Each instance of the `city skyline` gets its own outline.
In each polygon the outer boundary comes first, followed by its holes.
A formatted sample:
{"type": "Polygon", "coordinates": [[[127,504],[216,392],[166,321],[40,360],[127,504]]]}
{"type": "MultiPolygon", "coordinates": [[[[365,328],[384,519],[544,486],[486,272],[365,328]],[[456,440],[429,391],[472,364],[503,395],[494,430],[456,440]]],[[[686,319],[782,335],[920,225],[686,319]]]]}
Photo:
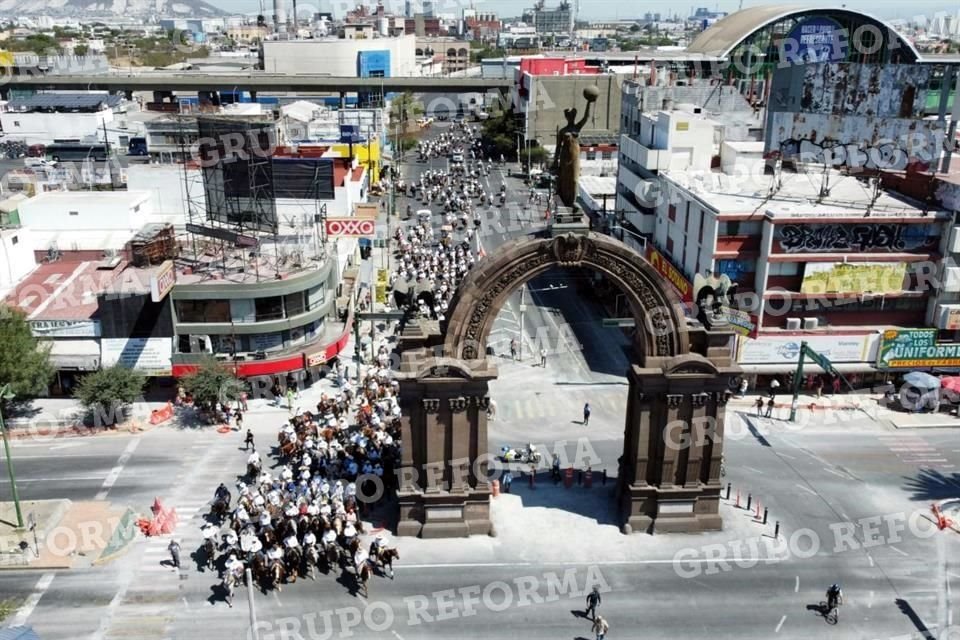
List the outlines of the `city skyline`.
{"type": "MultiPolygon", "coordinates": [[[[652,1],[638,3],[627,0],[580,0],[580,19],[593,20],[641,18],[646,12],[657,13],[667,16],[678,13],[683,17],[689,16],[696,8],[706,5],[710,9],[732,13],[743,7],[774,4],[768,1],[728,0],[713,3],[693,2],[684,7],[675,3],[652,1]]],[[[802,5],[814,8],[826,6],[840,6],[874,15],[886,19],[909,19],[919,15],[934,17],[939,13],[958,14],[957,6],[938,0],[920,0],[908,4],[891,2],[871,2],[867,0],[849,0],[831,5],[814,2],[790,2],[790,6],[802,5]]],[[[493,12],[504,18],[519,17],[523,9],[529,8],[534,2],[525,2],[518,10],[518,3],[508,0],[435,0],[433,4],[437,13],[459,13],[460,9],[472,6],[479,11],[493,12]]],[[[333,7],[338,17],[342,15],[344,6],[352,8],[361,3],[330,0],[321,0],[312,2],[298,2],[298,12],[303,16],[315,11],[330,11],[333,7]]],[[[256,14],[259,10],[261,0],[207,0],[211,4],[227,11],[256,14]]],[[[385,0],[384,5],[395,13],[403,13],[404,0],[385,0]]],[[[272,0],[263,0],[265,15],[272,15],[272,0]]],[[[546,2],[548,8],[558,5],[560,0],[546,2]]],[[[375,6],[377,0],[369,0],[366,6],[375,6]]],[[[292,13],[292,4],[287,2],[288,15],[292,13]]],[[[414,6],[421,4],[422,0],[414,0],[414,6]]]]}

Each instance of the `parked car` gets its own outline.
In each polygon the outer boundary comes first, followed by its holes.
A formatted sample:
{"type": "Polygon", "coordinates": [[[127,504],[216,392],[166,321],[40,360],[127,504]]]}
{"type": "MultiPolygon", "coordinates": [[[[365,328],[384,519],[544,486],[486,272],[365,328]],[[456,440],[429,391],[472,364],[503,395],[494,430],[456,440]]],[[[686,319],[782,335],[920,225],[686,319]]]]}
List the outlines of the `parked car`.
{"type": "Polygon", "coordinates": [[[57,163],[56,161],[49,161],[44,158],[30,157],[24,158],[24,165],[28,168],[51,168],[56,167],[57,163]]]}
{"type": "Polygon", "coordinates": [[[452,163],[463,163],[464,161],[464,157],[462,153],[456,153],[452,154],[450,159],[452,163]]]}

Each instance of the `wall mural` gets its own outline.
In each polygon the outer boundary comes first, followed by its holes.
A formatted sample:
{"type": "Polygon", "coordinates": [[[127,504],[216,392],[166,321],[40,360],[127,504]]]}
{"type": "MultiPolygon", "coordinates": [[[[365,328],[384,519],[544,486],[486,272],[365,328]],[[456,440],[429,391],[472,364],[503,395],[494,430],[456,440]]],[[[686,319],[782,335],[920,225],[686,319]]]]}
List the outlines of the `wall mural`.
{"type": "Polygon", "coordinates": [[[823,224],[801,225],[786,224],[775,226],[775,245],[781,253],[828,253],[849,251],[868,252],[900,252],[936,248],[937,238],[927,235],[927,229],[922,225],[876,224],[838,225],[823,224]]]}
{"type": "Polygon", "coordinates": [[[822,63],[802,67],[803,77],[800,106],[801,111],[814,114],[876,116],[886,118],[908,118],[921,117],[925,106],[927,89],[930,83],[931,65],[886,65],[843,63],[822,63]]]}

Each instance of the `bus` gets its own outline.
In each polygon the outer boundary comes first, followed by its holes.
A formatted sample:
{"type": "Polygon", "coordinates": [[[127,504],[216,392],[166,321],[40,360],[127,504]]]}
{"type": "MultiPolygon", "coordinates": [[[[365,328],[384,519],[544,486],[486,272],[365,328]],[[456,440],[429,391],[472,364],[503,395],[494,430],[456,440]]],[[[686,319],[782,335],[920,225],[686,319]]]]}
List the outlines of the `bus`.
{"type": "Polygon", "coordinates": [[[46,146],[45,151],[47,159],[56,162],[81,162],[90,159],[97,161],[105,161],[109,158],[110,152],[109,145],[101,143],[56,142],[46,146]]]}

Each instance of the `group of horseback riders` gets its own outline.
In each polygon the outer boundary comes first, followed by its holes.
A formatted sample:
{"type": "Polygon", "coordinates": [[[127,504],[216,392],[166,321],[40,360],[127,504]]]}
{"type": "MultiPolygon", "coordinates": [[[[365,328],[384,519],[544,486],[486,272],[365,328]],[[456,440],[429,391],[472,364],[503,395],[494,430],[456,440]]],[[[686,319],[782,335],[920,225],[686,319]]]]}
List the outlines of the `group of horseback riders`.
{"type": "Polygon", "coordinates": [[[366,548],[361,538],[367,531],[361,518],[394,488],[394,470],[400,457],[399,412],[395,391],[384,370],[371,369],[356,395],[351,391],[333,396],[323,395],[315,413],[307,412],[290,419],[278,432],[278,474],[265,471],[258,451],[247,459],[247,474],[236,483],[239,495],[234,505],[230,490],[223,483],[216,489],[211,512],[219,526],[211,523],[203,528],[206,561],[213,567],[218,549],[226,557],[222,587],[230,604],[235,586],[243,581],[247,567],[260,587],[282,590],[282,584],[312,575],[316,567],[327,573],[336,570],[350,570],[359,589],[366,593],[368,580],[377,569],[393,577],[392,562],[400,557],[396,549],[387,547],[386,537],[378,534],[366,548]],[[388,489],[382,493],[375,490],[378,484],[388,489]]]}

